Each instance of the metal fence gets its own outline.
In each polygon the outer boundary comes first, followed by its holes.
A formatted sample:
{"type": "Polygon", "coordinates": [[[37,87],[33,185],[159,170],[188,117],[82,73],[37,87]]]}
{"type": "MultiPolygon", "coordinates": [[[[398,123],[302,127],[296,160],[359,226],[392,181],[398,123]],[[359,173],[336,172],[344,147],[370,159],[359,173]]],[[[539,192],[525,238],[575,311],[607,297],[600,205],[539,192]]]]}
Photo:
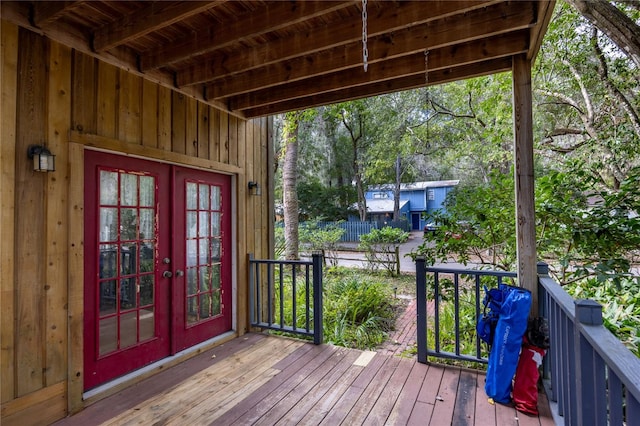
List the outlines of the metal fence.
{"type": "Polygon", "coordinates": [[[425,258],[417,257],[416,262],[417,344],[417,361],[425,364],[429,356],[433,357],[487,364],[488,360],[488,349],[482,345],[480,340],[475,333],[475,327],[476,321],[482,313],[481,301],[484,295],[480,293],[484,285],[488,287],[498,287],[506,277],[510,279],[517,277],[516,272],[458,269],[438,267],[426,267],[425,258]],[[454,342],[446,342],[446,346],[452,346],[451,350],[446,350],[445,345],[441,337],[441,328],[452,325],[449,317],[444,325],[443,314],[441,307],[443,296],[451,298],[453,302],[453,328],[454,342]],[[461,298],[464,294],[467,298],[466,304],[472,303],[473,308],[473,316],[461,314],[461,298]],[[433,303],[433,315],[427,316],[427,303],[433,303]],[[433,274],[432,286],[428,290],[427,274],[433,274]],[[427,340],[432,340],[433,344],[429,348],[427,340]],[[473,340],[472,347],[468,346],[469,340],[473,340]],[[444,279],[448,288],[444,289],[444,279]],[[427,296],[430,289],[431,297],[427,296]]]}
{"type": "Polygon", "coordinates": [[[262,260],[255,259],[249,254],[249,296],[250,324],[254,327],[269,329],[312,337],[315,344],[321,344],[323,340],[322,315],[323,306],[322,291],[322,254],[314,253],[310,261],[262,260]]]}

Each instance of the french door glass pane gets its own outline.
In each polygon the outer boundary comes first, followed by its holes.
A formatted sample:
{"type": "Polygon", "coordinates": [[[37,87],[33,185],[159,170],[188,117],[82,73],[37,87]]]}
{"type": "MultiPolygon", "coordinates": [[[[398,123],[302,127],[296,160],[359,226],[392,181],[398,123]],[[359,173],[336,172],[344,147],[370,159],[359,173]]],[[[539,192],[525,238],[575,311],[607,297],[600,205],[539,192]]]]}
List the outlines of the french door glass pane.
{"type": "Polygon", "coordinates": [[[100,228],[99,233],[100,237],[99,240],[102,242],[116,241],[118,236],[118,208],[100,207],[100,228]]]}
{"type": "Polygon", "coordinates": [[[126,206],[134,206],[138,205],[138,176],[133,174],[126,174],[120,173],[121,189],[121,198],[120,196],[121,205],[126,206]]]}
{"type": "Polygon", "coordinates": [[[121,316],[120,333],[120,345],[121,349],[126,348],[132,346],[136,344],[138,340],[138,323],[137,310],[132,312],[126,313],[121,316]]]}
{"type": "Polygon", "coordinates": [[[145,207],[153,207],[155,204],[155,179],[150,176],[140,176],[140,206],[145,207]]]}
{"type": "Polygon", "coordinates": [[[135,171],[129,172],[121,170],[100,170],[99,205],[100,224],[98,231],[100,244],[98,248],[99,254],[98,313],[99,354],[104,355],[136,345],[140,342],[155,337],[155,287],[157,232],[155,220],[157,213],[156,177],[135,171]]]}
{"type": "Polygon", "coordinates": [[[100,173],[100,205],[116,205],[118,197],[118,173],[115,172],[102,170],[100,173]]]}
{"type": "Polygon", "coordinates": [[[187,197],[186,216],[186,258],[187,272],[186,295],[186,320],[190,325],[203,321],[221,314],[220,271],[220,259],[222,250],[220,237],[221,229],[221,204],[220,187],[200,182],[186,182],[187,197]]]}

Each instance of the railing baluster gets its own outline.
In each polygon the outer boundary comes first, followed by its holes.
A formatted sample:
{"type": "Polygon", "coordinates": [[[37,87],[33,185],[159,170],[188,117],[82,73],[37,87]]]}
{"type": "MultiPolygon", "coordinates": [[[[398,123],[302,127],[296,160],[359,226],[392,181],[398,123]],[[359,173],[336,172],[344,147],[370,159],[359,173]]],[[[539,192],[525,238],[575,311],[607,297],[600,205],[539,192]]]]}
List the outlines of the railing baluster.
{"type": "Polygon", "coordinates": [[[455,353],[458,357],[460,354],[460,329],[459,306],[459,274],[455,273],[454,276],[454,323],[455,331],[454,329],[455,337],[455,353]]]}
{"type": "Polygon", "coordinates": [[[311,268],[307,264],[305,268],[306,273],[305,282],[305,299],[306,303],[305,312],[305,329],[308,333],[310,329],[310,304],[309,306],[310,298],[310,278],[309,269],[311,268]]]}
{"type": "Polygon", "coordinates": [[[427,328],[426,324],[427,320],[427,307],[426,284],[425,257],[416,257],[416,281],[417,325],[417,337],[416,341],[417,345],[417,361],[421,363],[427,363],[427,328]]]}
{"type": "Polygon", "coordinates": [[[272,284],[272,265],[267,265],[267,272],[266,270],[267,276],[267,316],[268,314],[267,323],[271,326],[273,323],[273,315],[274,317],[272,302],[273,298],[272,289],[273,282],[272,284]]]}
{"type": "MultiPolygon", "coordinates": [[[[476,323],[481,315],[480,300],[480,292],[481,284],[479,275],[475,275],[475,311],[476,315],[475,317],[476,323]]],[[[481,347],[481,342],[476,332],[476,358],[480,359],[482,358],[481,347]]]]}
{"type": "Polygon", "coordinates": [[[439,275],[437,271],[434,276],[434,321],[435,351],[440,353],[440,324],[439,317],[440,307],[439,275]]]}
{"type": "Polygon", "coordinates": [[[297,270],[295,266],[292,266],[293,271],[292,272],[292,326],[294,330],[297,328],[297,305],[296,301],[297,297],[296,291],[297,277],[297,270]]]}
{"type": "Polygon", "coordinates": [[[313,277],[314,321],[314,343],[318,345],[323,342],[323,296],[323,287],[322,260],[322,256],[317,253],[312,254],[313,268],[313,277]]]}
{"type": "Polygon", "coordinates": [[[253,255],[249,253],[248,257],[249,281],[249,310],[250,322],[251,324],[255,323],[257,319],[256,316],[255,307],[260,305],[255,303],[254,304],[256,287],[255,282],[255,277],[254,268],[256,268],[258,264],[253,263],[253,255]]]}

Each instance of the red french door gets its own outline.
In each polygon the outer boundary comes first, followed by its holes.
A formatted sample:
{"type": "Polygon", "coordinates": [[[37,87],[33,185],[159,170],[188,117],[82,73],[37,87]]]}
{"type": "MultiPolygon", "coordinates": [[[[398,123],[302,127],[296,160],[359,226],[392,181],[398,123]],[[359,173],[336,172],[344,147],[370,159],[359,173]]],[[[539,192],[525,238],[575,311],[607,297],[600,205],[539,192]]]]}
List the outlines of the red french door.
{"type": "Polygon", "coordinates": [[[231,294],[230,177],[116,155],[90,151],[85,151],[85,282],[84,349],[85,389],[89,389],[227,331],[232,327],[231,294]]]}
{"type": "Polygon", "coordinates": [[[174,167],[174,190],[176,195],[173,201],[174,222],[173,235],[175,258],[179,266],[176,272],[173,296],[173,350],[177,352],[231,329],[232,325],[231,306],[231,227],[229,210],[231,193],[229,176],[178,167],[174,167]]]}

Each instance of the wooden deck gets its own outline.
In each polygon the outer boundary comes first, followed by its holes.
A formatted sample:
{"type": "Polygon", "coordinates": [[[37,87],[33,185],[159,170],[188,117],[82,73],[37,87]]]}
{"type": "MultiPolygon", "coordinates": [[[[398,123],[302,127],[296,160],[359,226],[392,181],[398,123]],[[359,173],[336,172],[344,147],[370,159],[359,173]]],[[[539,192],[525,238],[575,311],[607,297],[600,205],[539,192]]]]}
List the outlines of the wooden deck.
{"type": "Polygon", "coordinates": [[[358,424],[371,425],[554,425],[546,398],[540,394],[540,418],[527,416],[508,406],[489,404],[483,389],[484,375],[480,372],[435,364],[425,365],[408,358],[374,352],[362,351],[327,345],[316,346],[296,340],[259,334],[249,334],[206,352],[94,404],[76,415],[60,421],[55,425],[249,425],[354,425],[358,424]]]}

